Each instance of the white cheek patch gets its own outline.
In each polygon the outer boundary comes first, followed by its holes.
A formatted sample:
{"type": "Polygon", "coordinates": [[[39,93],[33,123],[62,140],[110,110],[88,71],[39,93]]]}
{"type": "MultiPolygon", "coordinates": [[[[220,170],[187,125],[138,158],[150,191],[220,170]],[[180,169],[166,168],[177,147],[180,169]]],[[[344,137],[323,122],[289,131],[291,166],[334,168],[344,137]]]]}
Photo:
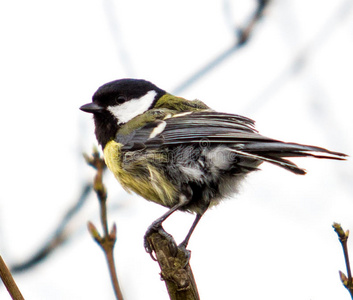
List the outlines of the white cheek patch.
{"type": "Polygon", "coordinates": [[[157,92],[153,90],[151,90],[141,97],[140,98],[132,99],[120,105],[113,106],[106,108],[119,120],[119,124],[128,122],[135,117],[143,113],[149,109],[155,99],[157,92]]]}

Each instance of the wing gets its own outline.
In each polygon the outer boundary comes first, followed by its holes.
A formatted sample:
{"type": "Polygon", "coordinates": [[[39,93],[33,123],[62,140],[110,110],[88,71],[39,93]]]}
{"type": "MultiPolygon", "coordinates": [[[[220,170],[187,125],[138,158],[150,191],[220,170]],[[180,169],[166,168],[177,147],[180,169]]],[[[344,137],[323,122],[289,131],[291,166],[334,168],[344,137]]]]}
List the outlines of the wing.
{"type": "Polygon", "coordinates": [[[117,136],[116,140],[124,145],[123,150],[132,151],[142,149],[154,149],[162,147],[171,147],[186,144],[197,144],[203,147],[221,145],[227,145],[232,151],[240,156],[256,159],[269,162],[278,165],[298,174],[305,174],[305,171],[296,166],[295,164],[282,157],[289,157],[312,156],[319,158],[340,159],[344,159],[344,154],[330,151],[326,149],[318,147],[291,143],[286,143],[260,135],[254,128],[254,121],[245,117],[238,115],[214,112],[215,111],[202,111],[200,112],[190,112],[178,114],[163,120],[158,120],[143,127],[135,131],[128,136],[117,136]]]}
{"type": "Polygon", "coordinates": [[[238,115],[214,112],[212,111],[203,111],[201,112],[184,112],[162,120],[158,120],[134,131],[134,132],[128,135],[118,135],[116,140],[124,145],[125,149],[133,149],[141,146],[151,148],[189,143],[198,143],[206,140],[211,143],[233,143],[242,138],[246,139],[253,138],[265,138],[258,134],[254,127],[254,121],[238,115]]]}

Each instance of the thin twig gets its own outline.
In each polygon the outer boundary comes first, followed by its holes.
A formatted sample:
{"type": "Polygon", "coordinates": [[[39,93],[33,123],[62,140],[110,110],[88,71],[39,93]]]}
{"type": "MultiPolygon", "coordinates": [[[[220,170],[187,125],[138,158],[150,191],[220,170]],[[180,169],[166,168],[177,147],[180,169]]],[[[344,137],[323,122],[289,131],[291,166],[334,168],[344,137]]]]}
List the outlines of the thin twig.
{"type": "Polygon", "coordinates": [[[88,229],[90,233],[93,238],[98,244],[104,252],[106,258],[115,295],[118,300],[123,300],[122,293],[118,281],[114,258],[114,248],[116,240],[116,224],[114,223],[112,228],[109,233],[107,217],[107,206],[106,208],[107,194],[106,189],[103,183],[103,173],[106,166],[104,160],[101,158],[97,149],[94,149],[92,157],[85,155],[85,158],[88,164],[95,168],[97,171],[94,181],[93,188],[97,195],[99,201],[100,207],[100,217],[103,230],[103,236],[100,235],[96,227],[90,222],[88,222],[88,229]]]}
{"type": "Polygon", "coordinates": [[[23,262],[17,263],[10,266],[11,272],[14,273],[26,271],[33,267],[41,262],[56,250],[60,246],[65,242],[66,242],[71,235],[71,231],[68,230],[68,226],[70,222],[77,214],[81,209],[85,203],[92,189],[92,184],[86,183],[82,188],[81,194],[78,199],[73,206],[69,208],[58,225],[54,232],[50,234],[50,237],[46,243],[42,246],[29,258],[23,262]]]}
{"type": "MultiPolygon", "coordinates": [[[[261,110],[266,103],[272,99],[274,94],[278,91],[295,75],[296,75],[305,69],[306,65],[315,57],[317,52],[323,50],[323,44],[329,40],[334,32],[337,32],[338,23],[343,23],[349,15],[353,7],[352,0],[345,0],[332,14],[327,20],[327,21],[310,40],[295,53],[291,59],[291,60],[275,78],[261,91],[251,100],[243,110],[243,112],[249,115],[261,110]]],[[[328,123],[326,119],[324,123],[328,123]]],[[[332,130],[336,133],[338,131],[332,130]]]]}
{"type": "Polygon", "coordinates": [[[0,276],[10,295],[13,300],[24,300],[24,299],[14,279],[11,274],[10,270],[7,267],[4,261],[0,255],[0,276]]]}
{"type": "Polygon", "coordinates": [[[334,222],[333,227],[338,236],[343,249],[348,278],[343,272],[339,271],[340,278],[343,284],[349,292],[351,296],[352,300],[353,298],[353,282],[350,265],[349,259],[348,248],[347,243],[349,235],[349,231],[344,231],[340,224],[339,223],[335,223],[334,222]]]}
{"type": "Polygon", "coordinates": [[[173,94],[179,94],[186,89],[199,80],[233,54],[233,53],[241,48],[250,40],[251,34],[254,30],[255,26],[259,21],[262,17],[266,8],[270,2],[270,0],[258,0],[257,6],[253,14],[247,24],[235,30],[237,39],[235,43],[229,48],[225,50],[215,58],[213,59],[203,67],[190,76],[183,82],[172,91],[173,94]]]}
{"type": "Polygon", "coordinates": [[[127,48],[127,44],[124,41],[124,36],[123,38],[124,33],[121,28],[120,22],[120,17],[116,8],[116,1],[112,0],[106,0],[102,2],[106,20],[108,24],[112,39],[116,49],[119,60],[125,73],[129,77],[135,77],[135,72],[131,57],[131,51],[127,48]]]}

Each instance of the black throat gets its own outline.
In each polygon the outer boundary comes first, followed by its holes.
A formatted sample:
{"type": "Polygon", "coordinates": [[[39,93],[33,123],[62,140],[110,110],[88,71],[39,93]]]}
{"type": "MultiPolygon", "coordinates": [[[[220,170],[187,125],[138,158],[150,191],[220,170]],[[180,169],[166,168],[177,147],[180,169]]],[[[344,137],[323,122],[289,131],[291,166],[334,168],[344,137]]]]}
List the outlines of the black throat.
{"type": "Polygon", "coordinates": [[[102,147],[103,150],[109,141],[114,139],[116,135],[119,128],[117,122],[112,115],[108,112],[102,112],[104,113],[99,113],[94,115],[95,129],[95,134],[98,142],[102,147]]]}

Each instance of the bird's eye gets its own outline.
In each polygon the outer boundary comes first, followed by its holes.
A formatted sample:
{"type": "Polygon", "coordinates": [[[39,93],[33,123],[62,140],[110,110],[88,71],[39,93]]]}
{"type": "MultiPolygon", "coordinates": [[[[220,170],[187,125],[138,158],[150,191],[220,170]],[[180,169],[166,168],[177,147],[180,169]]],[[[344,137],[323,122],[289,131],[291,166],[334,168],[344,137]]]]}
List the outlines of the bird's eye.
{"type": "Polygon", "coordinates": [[[117,104],[124,104],[122,103],[126,102],[126,98],[123,96],[119,96],[115,99],[117,104]]]}

